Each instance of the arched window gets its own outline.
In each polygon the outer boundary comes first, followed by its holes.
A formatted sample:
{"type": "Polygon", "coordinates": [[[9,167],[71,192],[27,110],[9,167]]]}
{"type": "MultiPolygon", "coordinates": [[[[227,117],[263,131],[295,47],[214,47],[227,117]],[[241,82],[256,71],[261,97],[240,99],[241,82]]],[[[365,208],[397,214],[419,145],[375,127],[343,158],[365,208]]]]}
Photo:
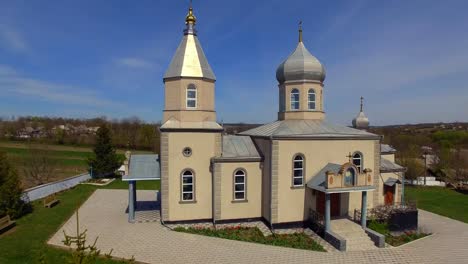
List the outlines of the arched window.
{"type": "Polygon", "coordinates": [[[351,167],[347,169],[344,176],[344,184],[347,186],[354,186],[355,182],[355,177],[356,173],[354,168],[352,167],[351,167]]]}
{"type": "Polygon", "coordinates": [[[234,200],[238,201],[239,200],[245,200],[246,198],[246,174],[244,170],[240,169],[239,169],[235,171],[234,176],[234,200]]]}
{"type": "Polygon", "coordinates": [[[304,160],[303,156],[299,155],[296,155],[293,160],[293,186],[303,186],[304,178],[304,160]]]}
{"type": "Polygon", "coordinates": [[[189,84],[186,90],[186,107],[189,108],[196,108],[197,106],[197,89],[194,84],[189,84]]]}
{"type": "Polygon", "coordinates": [[[182,184],[181,195],[182,201],[193,201],[195,200],[195,196],[194,173],[190,170],[185,170],[182,172],[181,179],[182,184]]]}
{"type": "Polygon", "coordinates": [[[290,95],[290,109],[293,110],[299,110],[300,104],[300,97],[299,90],[297,89],[292,89],[290,95]]]}
{"type": "Polygon", "coordinates": [[[359,173],[362,173],[363,163],[362,154],[359,152],[355,152],[352,157],[352,162],[357,168],[359,173]]]}
{"type": "Polygon", "coordinates": [[[309,89],[308,94],[308,109],[311,110],[315,110],[316,108],[316,97],[315,90],[313,89],[309,89]]]}

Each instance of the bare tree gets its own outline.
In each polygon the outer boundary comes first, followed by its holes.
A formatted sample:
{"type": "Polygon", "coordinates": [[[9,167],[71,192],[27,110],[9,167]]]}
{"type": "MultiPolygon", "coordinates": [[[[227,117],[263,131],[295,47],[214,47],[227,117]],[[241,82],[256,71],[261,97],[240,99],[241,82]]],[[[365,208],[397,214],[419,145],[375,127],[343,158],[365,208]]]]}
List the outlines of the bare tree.
{"type": "Polygon", "coordinates": [[[44,145],[28,145],[27,153],[24,162],[24,173],[26,177],[26,180],[31,182],[36,185],[40,185],[48,182],[52,176],[56,167],[56,161],[51,157],[49,149],[44,145]]]}

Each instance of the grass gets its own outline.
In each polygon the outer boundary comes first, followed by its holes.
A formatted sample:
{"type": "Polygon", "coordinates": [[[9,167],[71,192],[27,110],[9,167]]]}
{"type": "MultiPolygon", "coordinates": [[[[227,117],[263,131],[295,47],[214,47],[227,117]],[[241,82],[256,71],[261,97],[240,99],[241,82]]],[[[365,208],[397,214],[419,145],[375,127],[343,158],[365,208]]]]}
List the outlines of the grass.
{"type": "Polygon", "coordinates": [[[413,231],[415,232],[404,232],[403,234],[396,236],[391,235],[388,226],[388,224],[384,223],[380,223],[376,221],[371,221],[369,224],[368,228],[373,230],[381,234],[385,235],[385,242],[393,246],[399,246],[406,243],[416,240],[429,235],[429,234],[421,232],[413,231]]]}
{"type": "Polygon", "coordinates": [[[279,235],[277,234],[265,237],[258,228],[242,227],[237,227],[222,229],[197,228],[189,227],[191,228],[177,227],[175,231],[202,235],[227,239],[234,240],[264,244],[269,245],[302,249],[326,252],[321,245],[320,245],[304,233],[284,234],[279,235]]]}
{"type": "MultiPolygon", "coordinates": [[[[54,162],[56,166],[53,176],[49,180],[49,182],[55,181],[80,174],[85,172],[89,169],[86,161],[88,157],[92,155],[92,147],[81,147],[35,143],[33,147],[42,147],[47,150],[48,155],[54,162]]],[[[0,141],[0,151],[6,152],[13,165],[17,168],[18,173],[22,181],[24,188],[34,187],[32,183],[27,181],[25,176],[24,169],[23,170],[28,153],[28,145],[24,142],[4,141],[0,141]]],[[[124,154],[125,150],[120,149],[116,151],[120,155],[124,154]]],[[[151,153],[147,151],[132,151],[132,153],[151,153]]]]}
{"type": "Polygon", "coordinates": [[[467,223],[468,223],[468,195],[462,194],[450,189],[439,187],[417,187],[409,186],[405,188],[405,199],[408,201],[416,201],[417,207],[428,211],[454,219],[467,223]]]}
{"type": "MultiPolygon", "coordinates": [[[[98,188],[113,189],[128,189],[128,184],[118,179],[104,187],[100,187],[89,185],[80,185],[57,195],[61,203],[50,209],[44,208],[41,200],[32,203],[35,211],[16,220],[17,225],[14,230],[0,236],[0,263],[39,263],[40,256],[43,255],[47,263],[66,263],[71,253],[65,250],[54,248],[46,245],[47,240],[58,231],[63,223],[70,218],[77,208],[98,188]]],[[[139,184],[138,189],[154,189],[159,188],[159,181],[148,181],[143,184],[139,184]]],[[[97,263],[117,263],[119,262],[103,259],[99,259],[97,263]]]]}

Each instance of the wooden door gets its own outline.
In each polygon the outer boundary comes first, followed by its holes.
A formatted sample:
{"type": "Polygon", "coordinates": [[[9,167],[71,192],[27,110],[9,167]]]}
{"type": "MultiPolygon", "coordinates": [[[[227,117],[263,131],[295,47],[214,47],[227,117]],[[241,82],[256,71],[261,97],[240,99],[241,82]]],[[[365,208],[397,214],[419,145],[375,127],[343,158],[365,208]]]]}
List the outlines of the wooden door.
{"type": "Polygon", "coordinates": [[[386,184],[384,189],[385,195],[385,200],[384,198],[385,205],[393,205],[394,203],[394,197],[395,189],[395,185],[393,186],[388,186],[386,184]]]}
{"type": "MultiPolygon", "coordinates": [[[[330,210],[331,217],[340,216],[340,194],[336,193],[332,193],[330,198],[331,212],[330,210]]],[[[316,204],[317,212],[323,215],[325,214],[325,194],[322,192],[317,192],[318,194],[316,197],[316,204]]]]}

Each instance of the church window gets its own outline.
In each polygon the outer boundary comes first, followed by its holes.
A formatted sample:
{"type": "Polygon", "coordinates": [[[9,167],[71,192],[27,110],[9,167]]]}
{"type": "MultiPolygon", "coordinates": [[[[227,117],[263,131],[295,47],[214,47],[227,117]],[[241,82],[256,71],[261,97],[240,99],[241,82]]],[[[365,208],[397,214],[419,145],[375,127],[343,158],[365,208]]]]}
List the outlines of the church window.
{"type": "Polygon", "coordinates": [[[189,147],[185,147],[182,152],[185,157],[190,157],[192,154],[192,149],[189,147]]]}
{"type": "Polygon", "coordinates": [[[182,173],[182,188],[181,195],[182,201],[193,201],[195,200],[194,193],[195,195],[194,188],[194,173],[190,170],[184,170],[182,173]]]}
{"type": "Polygon", "coordinates": [[[355,152],[352,157],[352,162],[357,168],[359,173],[363,173],[362,172],[363,163],[362,154],[358,152],[355,152]]]}
{"type": "Polygon", "coordinates": [[[347,169],[344,176],[344,184],[347,186],[354,186],[355,181],[355,177],[356,173],[354,168],[352,167],[351,167],[347,169]]]}
{"type": "Polygon", "coordinates": [[[189,108],[196,108],[197,106],[197,89],[194,84],[189,84],[186,91],[186,107],[189,108]]]}
{"type": "Polygon", "coordinates": [[[299,110],[300,104],[300,97],[299,90],[297,89],[292,89],[290,95],[290,109],[293,110],[299,110]]]}
{"type": "Polygon", "coordinates": [[[239,169],[235,171],[234,176],[234,200],[236,201],[241,200],[245,200],[246,198],[246,174],[244,170],[240,169],[239,169]]]}
{"type": "Polygon", "coordinates": [[[313,89],[309,89],[308,94],[308,109],[311,110],[315,110],[316,108],[316,97],[315,90],[313,89]]]}
{"type": "Polygon", "coordinates": [[[304,181],[304,160],[303,156],[299,155],[296,155],[293,160],[293,186],[297,187],[298,186],[302,186],[304,181]]]}

